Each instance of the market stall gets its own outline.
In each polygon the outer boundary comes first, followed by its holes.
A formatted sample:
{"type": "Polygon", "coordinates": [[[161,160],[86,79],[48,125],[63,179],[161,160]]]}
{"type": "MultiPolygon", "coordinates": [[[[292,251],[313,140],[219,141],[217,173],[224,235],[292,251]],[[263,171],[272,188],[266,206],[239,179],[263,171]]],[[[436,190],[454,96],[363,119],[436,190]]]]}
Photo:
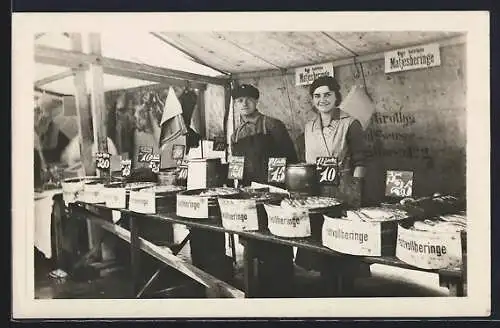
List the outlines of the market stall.
{"type": "MultiPolygon", "coordinates": [[[[207,33],[152,33],[148,36],[181,54],[210,73],[199,74],[136,62],[105,55],[106,44],[99,34],[90,34],[87,50],[78,34],[67,35],[69,50],[38,44],[35,48],[35,59],[38,64],[63,66],[65,71],[38,80],[34,86],[44,95],[51,93],[71,103],[71,95],[56,92],[70,84],[74,85],[72,113],[77,123],[76,152],[81,161],[47,171],[52,182],[60,183],[62,198],[58,204],[74,222],[88,222],[89,258],[102,250],[101,228],[129,243],[133,271],[140,270],[139,253],[145,252],[205,286],[212,297],[242,297],[243,293],[231,285],[236,257],[243,256],[245,297],[294,297],[292,289],[283,287],[287,294],[266,294],[276,283],[267,265],[287,248],[299,249],[302,266],[319,271],[326,296],[350,296],[352,291],[352,278],[357,276],[361,266],[376,264],[435,273],[439,275],[439,283],[449,289],[451,295],[466,296],[465,134],[464,36],[454,33],[420,32],[371,32],[363,33],[289,32],[207,33]],[[338,164],[327,157],[318,157],[312,164],[304,148],[304,128],[313,115],[307,89],[320,76],[331,76],[338,80],[343,97],[339,107],[360,122],[365,142],[366,172],[362,184],[355,179],[344,181],[338,173],[338,164]],[[232,142],[233,133],[242,123],[234,105],[235,90],[247,85],[257,86],[258,111],[282,122],[298,156],[296,161],[278,154],[259,164],[265,169],[265,177],[255,182],[247,179],[250,158],[232,142]],[[105,76],[120,76],[128,79],[128,85],[105,89],[113,83],[105,76]],[[191,263],[175,257],[189,241],[191,252],[191,263]],[[178,225],[188,227],[181,239],[173,232],[178,225]],[[326,195],[323,191],[338,185],[340,192],[326,195]],[[277,250],[265,255],[262,248],[277,250]]],[[[142,297],[161,271],[160,267],[148,281],[141,282],[134,273],[134,297],[142,297]]],[[[58,238],[69,238],[59,229],[58,238]]],[[[70,113],[71,104],[62,108],[70,113]]]]}

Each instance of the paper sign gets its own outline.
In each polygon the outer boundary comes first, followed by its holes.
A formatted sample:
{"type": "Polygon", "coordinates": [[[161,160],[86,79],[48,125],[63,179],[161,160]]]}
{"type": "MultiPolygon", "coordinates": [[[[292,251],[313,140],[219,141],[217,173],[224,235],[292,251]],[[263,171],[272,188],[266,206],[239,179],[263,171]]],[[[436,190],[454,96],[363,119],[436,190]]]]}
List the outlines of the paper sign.
{"type": "Polygon", "coordinates": [[[207,187],[207,163],[203,161],[191,161],[188,163],[187,186],[188,190],[198,189],[202,189],[207,187]]]}
{"type": "Polygon", "coordinates": [[[259,229],[258,222],[257,206],[255,200],[247,199],[225,199],[219,198],[218,200],[220,208],[222,224],[224,228],[236,231],[254,231],[259,229]]]}
{"type": "Polygon", "coordinates": [[[99,152],[97,153],[96,154],[96,168],[104,170],[109,170],[110,168],[110,155],[109,153],[105,153],[99,152]]]}
{"type": "Polygon", "coordinates": [[[412,47],[386,52],[384,53],[385,61],[385,73],[404,71],[432,67],[440,65],[440,54],[439,43],[420,46],[412,47]]]}
{"type": "Polygon", "coordinates": [[[103,194],[102,192],[104,188],[103,184],[85,184],[83,188],[83,191],[81,195],[79,200],[83,201],[84,202],[93,204],[96,203],[104,203],[104,199],[103,194]]]}
{"type": "Polygon", "coordinates": [[[411,197],[412,195],[413,175],[413,171],[387,171],[386,182],[386,188],[385,195],[395,197],[411,197]]]}
{"type": "Polygon", "coordinates": [[[227,148],[227,144],[224,140],[220,140],[216,139],[214,141],[213,147],[213,151],[225,151],[227,148]]]}
{"type": "Polygon", "coordinates": [[[317,157],[316,162],[316,166],[318,171],[319,183],[325,185],[338,185],[339,181],[339,177],[338,166],[336,158],[332,157],[317,157]]]}
{"type": "Polygon", "coordinates": [[[333,63],[325,63],[322,64],[307,66],[295,69],[296,82],[296,86],[308,85],[312,83],[316,78],[323,76],[334,76],[333,63]]]}
{"type": "Polygon", "coordinates": [[[184,159],[185,147],[184,145],[176,144],[172,146],[172,159],[177,160],[184,159]]]}
{"type": "Polygon", "coordinates": [[[152,214],[156,213],[155,194],[154,192],[144,191],[130,191],[129,202],[129,210],[139,213],[148,214],[152,214]]]}
{"type": "Polygon", "coordinates": [[[138,162],[145,163],[149,163],[151,160],[153,156],[153,148],[151,147],[145,146],[141,146],[139,147],[138,156],[138,162]]]}
{"type": "Polygon", "coordinates": [[[400,225],[398,225],[398,232],[396,248],[396,257],[402,261],[419,268],[426,269],[438,269],[458,267],[462,265],[462,256],[461,237],[459,232],[434,232],[405,229],[400,225]]]}
{"type": "Polygon", "coordinates": [[[150,161],[150,167],[153,173],[159,173],[160,167],[160,155],[158,154],[153,154],[150,161]]]}
{"type": "Polygon", "coordinates": [[[189,218],[208,218],[208,198],[204,197],[200,197],[188,195],[177,195],[176,206],[176,212],[178,216],[189,218]]]}
{"type": "Polygon", "coordinates": [[[325,216],[322,231],[322,241],[324,246],[341,253],[362,256],[381,256],[381,224],[377,222],[373,222],[353,221],[349,220],[332,218],[325,216]]]}
{"type": "Polygon", "coordinates": [[[122,169],[121,168],[122,175],[123,177],[127,177],[130,176],[131,172],[131,160],[123,160],[121,161],[122,169]]]}
{"type": "Polygon", "coordinates": [[[282,237],[291,237],[300,238],[309,237],[311,234],[310,219],[307,211],[303,210],[298,210],[286,209],[280,206],[264,204],[265,209],[268,216],[268,227],[270,232],[274,235],[282,237]]]}
{"type": "Polygon", "coordinates": [[[103,191],[103,195],[106,206],[110,208],[126,208],[126,189],[124,188],[104,188],[103,191]]]}
{"type": "Polygon", "coordinates": [[[284,183],[285,181],[286,158],[269,158],[268,165],[268,182],[284,183]]]}
{"type": "Polygon", "coordinates": [[[243,179],[244,167],[244,157],[242,156],[231,156],[229,160],[228,173],[228,179],[234,180],[233,179],[241,180],[243,179]]]}

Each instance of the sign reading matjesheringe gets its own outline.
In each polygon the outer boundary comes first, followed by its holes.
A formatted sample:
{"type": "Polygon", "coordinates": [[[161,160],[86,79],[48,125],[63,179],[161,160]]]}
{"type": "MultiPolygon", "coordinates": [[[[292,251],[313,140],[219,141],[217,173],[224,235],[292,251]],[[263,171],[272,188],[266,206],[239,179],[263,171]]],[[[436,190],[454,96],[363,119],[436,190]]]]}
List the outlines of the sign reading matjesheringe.
{"type": "Polygon", "coordinates": [[[389,73],[430,67],[439,66],[440,64],[440,53],[439,44],[435,43],[435,44],[405,48],[393,51],[385,52],[385,73],[389,73]]]}
{"type": "Polygon", "coordinates": [[[458,267],[462,264],[462,256],[461,237],[459,232],[453,233],[434,232],[405,229],[399,224],[396,248],[396,257],[405,262],[416,267],[424,269],[438,269],[458,267]]]}
{"type": "Polygon", "coordinates": [[[380,222],[366,222],[332,218],[325,216],[322,232],[322,240],[324,246],[336,251],[347,254],[362,256],[381,256],[381,226],[380,222]]]}
{"type": "Polygon", "coordinates": [[[334,76],[333,63],[325,63],[322,64],[307,66],[295,69],[296,82],[296,86],[308,85],[312,83],[316,78],[323,76],[334,76]]]}

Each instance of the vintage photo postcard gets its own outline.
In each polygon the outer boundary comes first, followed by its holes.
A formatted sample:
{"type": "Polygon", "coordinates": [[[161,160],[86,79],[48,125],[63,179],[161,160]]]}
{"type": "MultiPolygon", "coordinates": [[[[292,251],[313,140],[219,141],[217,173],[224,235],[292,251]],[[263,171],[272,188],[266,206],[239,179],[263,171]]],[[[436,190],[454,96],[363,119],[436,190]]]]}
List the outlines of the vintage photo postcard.
{"type": "Polygon", "coordinates": [[[13,317],[17,319],[46,318],[324,318],[487,317],[491,311],[490,198],[490,102],[489,13],[485,11],[415,12],[382,12],[54,13],[14,13],[12,20],[12,149],[13,317]]]}

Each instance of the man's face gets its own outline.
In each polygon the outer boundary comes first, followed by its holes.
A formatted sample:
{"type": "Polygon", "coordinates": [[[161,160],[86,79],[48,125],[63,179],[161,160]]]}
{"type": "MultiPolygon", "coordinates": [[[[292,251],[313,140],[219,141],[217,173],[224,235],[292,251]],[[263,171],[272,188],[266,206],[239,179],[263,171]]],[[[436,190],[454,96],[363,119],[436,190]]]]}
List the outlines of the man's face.
{"type": "Polygon", "coordinates": [[[243,115],[245,115],[244,116],[253,114],[256,110],[256,108],[257,100],[251,97],[247,97],[245,96],[243,97],[239,97],[234,100],[234,108],[238,114],[243,115]]]}
{"type": "Polygon", "coordinates": [[[336,97],[334,92],[330,90],[328,86],[319,86],[313,93],[313,104],[318,111],[325,113],[329,112],[335,107],[336,97]]]}

